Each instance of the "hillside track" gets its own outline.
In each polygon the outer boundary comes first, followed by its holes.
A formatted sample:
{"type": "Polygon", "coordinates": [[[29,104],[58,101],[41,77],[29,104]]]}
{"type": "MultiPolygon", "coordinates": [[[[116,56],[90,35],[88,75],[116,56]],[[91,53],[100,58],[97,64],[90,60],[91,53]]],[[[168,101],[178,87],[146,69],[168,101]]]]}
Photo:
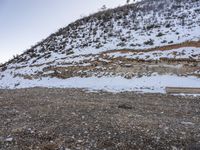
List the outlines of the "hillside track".
{"type": "Polygon", "coordinates": [[[199,48],[200,48],[200,41],[188,41],[180,43],[176,44],[173,44],[164,46],[160,46],[152,48],[144,49],[127,49],[115,50],[111,50],[103,52],[102,53],[101,55],[103,55],[115,52],[126,53],[137,53],[146,52],[161,51],[165,51],[177,49],[183,48],[183,49],[188,47],[199,48]]]}

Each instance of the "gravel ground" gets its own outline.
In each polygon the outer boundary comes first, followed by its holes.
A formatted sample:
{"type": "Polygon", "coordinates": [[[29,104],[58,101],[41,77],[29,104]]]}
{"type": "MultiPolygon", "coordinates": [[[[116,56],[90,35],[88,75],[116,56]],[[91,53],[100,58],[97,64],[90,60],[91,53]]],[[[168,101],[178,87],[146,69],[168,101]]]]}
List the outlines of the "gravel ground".
{"type": "Polygon", "coordinates": [[[101,92],[95,93],[91,93],[76,89],[58,89],[34,88],[32,89],[8,90],[0,90],[0,150],[27,150],[31,149],[52,150],[74,150],[78,149],[85,150],[121,150],[144,149],[192,149],[200,149],[200,98],[175,96],[158,94],[137,94],[132,92],[114,93],[101,92]]]}

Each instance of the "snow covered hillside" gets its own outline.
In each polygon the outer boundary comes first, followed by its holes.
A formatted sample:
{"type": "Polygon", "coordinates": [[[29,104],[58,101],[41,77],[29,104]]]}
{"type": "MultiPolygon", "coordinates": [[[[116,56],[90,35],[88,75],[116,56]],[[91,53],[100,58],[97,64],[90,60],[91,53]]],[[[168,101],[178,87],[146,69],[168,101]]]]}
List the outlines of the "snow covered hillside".
{"type": "Polygon", "coordinates": [[[1,67],[0,78],[0,84],[1,88],[19,88],[39,86],[56,87],[68,87],[98,89],[104,90],[105,89],[147,91],[161,92],[166,86],[191,87],[200,87],[200,0],[143,0],[143,1],[113,9],[106,10],[78,20],[61,29],[22,54],[12,59],[1,67]],[[169,82],[162,82],[166,80],[169,82]]]}

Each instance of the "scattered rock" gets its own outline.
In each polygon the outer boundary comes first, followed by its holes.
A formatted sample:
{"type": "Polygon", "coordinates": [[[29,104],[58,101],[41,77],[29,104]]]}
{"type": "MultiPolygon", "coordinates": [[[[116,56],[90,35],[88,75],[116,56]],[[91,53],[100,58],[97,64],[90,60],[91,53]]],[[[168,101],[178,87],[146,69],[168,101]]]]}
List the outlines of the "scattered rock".
{"type": "Polygon", "coordinates": [[[58,150],[59,148],[60,147],[56,144],[52,143],[48,144],[47,144],[43,146],[42,145],[42,150],[58,150]]]}
{"type": "Polygon", "coordinates": [[[186,125],[194,125],[194,123],[190,122],[188,122],[182,121],[181,124],[186,125]]]}
{"type": "Polygon", "coordinates": [[[133,109],[133,107],[131,105],[127,104],[122,104],[118,106],[118,108],[123,109],[133,109]]]}
{"type": "Polygon", "coordinates": [[[9,137],[5,139],[5,142],[12,142],[13,140],[13,138],[11,137],[9,137]]]}

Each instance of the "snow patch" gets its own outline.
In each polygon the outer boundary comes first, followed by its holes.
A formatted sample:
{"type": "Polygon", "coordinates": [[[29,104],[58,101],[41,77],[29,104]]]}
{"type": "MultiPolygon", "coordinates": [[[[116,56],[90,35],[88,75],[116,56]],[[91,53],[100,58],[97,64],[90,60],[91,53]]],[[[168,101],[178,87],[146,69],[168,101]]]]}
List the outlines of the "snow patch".
{"type": "Polygon", "coordinates": [[[7,88],[11,89],[24,88],[38,87],[59,88],[81,88],[91,90],[102,90],[112,92],[133,91],[149,93],[165,93],[165,88],[168,87],[191,87],[200,88],[200,78],[195,77],[191,76],[185,77],[186,76],[166,75],[154,75],[152,76],[143,76],[139,78],[135,77],[131,79],[127,79],[119,76],[113,77],[100,77],[102,78],[94,77],[90,77],[86,78],[76,77],[66,79],[50,78],[44,78],[32,80],[28,80],[17,77],[16,78],[8,77],[8,76],[0,80],[0,88],[7,88]],[[5,82],[8,81],[10,82],[5,82]]]}

